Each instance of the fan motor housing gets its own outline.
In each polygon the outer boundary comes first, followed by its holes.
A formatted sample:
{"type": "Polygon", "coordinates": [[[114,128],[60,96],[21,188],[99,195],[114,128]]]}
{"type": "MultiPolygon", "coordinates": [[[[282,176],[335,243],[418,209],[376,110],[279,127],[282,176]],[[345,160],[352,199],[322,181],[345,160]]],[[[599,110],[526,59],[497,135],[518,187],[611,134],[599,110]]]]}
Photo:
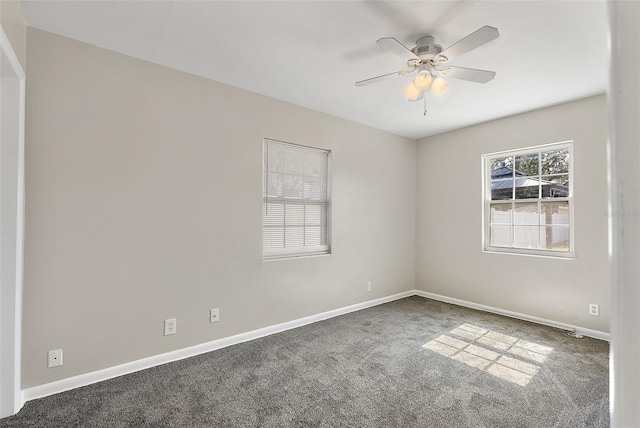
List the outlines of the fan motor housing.
{"type": "Polygon", "coordinates": [[[442,52],[442,46],[435,44],[435,39],[431,36],[425,36],[417,40],[416,45],[411,51],[422,60],[427,61],[432,59],[442,52]]]}

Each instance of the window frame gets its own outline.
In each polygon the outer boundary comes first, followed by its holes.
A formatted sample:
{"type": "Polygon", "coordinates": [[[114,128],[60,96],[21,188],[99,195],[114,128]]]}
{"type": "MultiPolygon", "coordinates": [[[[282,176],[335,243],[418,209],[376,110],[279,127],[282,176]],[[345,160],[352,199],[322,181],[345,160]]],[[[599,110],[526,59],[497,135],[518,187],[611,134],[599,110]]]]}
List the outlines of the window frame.
{"type": "MultiPolygon", "coordinates": [[[[575,227],[574,214],[574,166],[575,162],[573,148],[573,140],[565,141],[511,150],[490,153],[482,155],[482,201],[483,205],[482,212],[482,248],[483,252],[549,257],[563,259],[575,259],[575,248],[574,231],[575,227]],[[515,178],[515,157],[530,154],[538,154],[539,164],[538,176],[541,180],[553,174],[543,175],[540,167],[541,163],[540,153],[565,149],[569,150],[569,167],[567,175],[569,176],[569,192],[567,197],[543,197],[541,188],[537,198],[520,199],[514,198],[502,200],[491,200],[491,161],[497,158],[514,157],[514,162],[513,168],[514,172],[512,179],[515,178]],[[555,202],[568,202],[568,222],[569,250],[565,251],[537,248],[523,248],[514,246],[514,228],[519,225],[514,223],[515,203],[538,203],[538,219],[540,219],[541,212],[540,208],[542,203],[555,202]],[[495,204],[511,205],[511,242],[509,247],[491,245],[491,207],[495,204]]],[[[538,220],[538,227],[542,227],[540,220],[538,220]]]]}
{"type": "MultiPolygon", "coordinates": [[[[262,213],[261,217],[262,221],[262,261],[281,260],[327,255],[331,255],[331,163],[332,151],[327,149],[315,147],[268,138],[264,137],[262,147],[262,202],[261,207],[262,213]],[[300,199],[283,197],[271,197],[267,196],[265,189],[268,173],[266,151],[268,143],[275,143],[279,145],[286,145],[306,150],[312,150],[326,154],[325,189],[325,196],[324,200],[300,199]],[[288,247],[273,249],[265,248],[264,229],[265,231],[265,216],[266,204],[269,200],[272,203],[282,203],[284,208],[287,199],[294,203],[298,201],[301,205],[318,205],[326,207],[326,245],[308,246],[288,247]]],[[[283,226],[286,230],[286,219],[283,226]]]]}

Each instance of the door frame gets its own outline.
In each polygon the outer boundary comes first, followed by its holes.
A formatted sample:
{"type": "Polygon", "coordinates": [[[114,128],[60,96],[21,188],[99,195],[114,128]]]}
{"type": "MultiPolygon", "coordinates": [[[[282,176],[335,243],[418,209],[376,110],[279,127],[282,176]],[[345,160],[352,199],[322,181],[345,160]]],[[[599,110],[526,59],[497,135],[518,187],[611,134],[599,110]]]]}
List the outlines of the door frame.
{"type": "Polygon", "coordinates": [[[0,417],[10,416],[18,412],[24,404],[21,386],[22,307],[24,224],[24,151],[25,129],[25,97],[26,75],[4,30],[0,24],[0,115],[0,312],[0,417]]]}

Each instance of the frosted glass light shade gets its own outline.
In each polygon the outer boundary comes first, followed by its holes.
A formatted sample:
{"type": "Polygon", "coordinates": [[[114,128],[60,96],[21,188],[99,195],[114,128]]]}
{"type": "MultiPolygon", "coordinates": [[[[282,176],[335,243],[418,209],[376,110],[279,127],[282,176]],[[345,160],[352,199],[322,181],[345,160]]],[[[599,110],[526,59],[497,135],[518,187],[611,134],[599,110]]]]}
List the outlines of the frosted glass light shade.
{"type": "Polygon", "coordinates": [[[421,91],[415,86],[413,81],[411,81],[406,87],[404,90],[405,97],[406,95],[409,100],[415,100],[419,98],[421,93],[421,91]]]}
{"type": "Polygon", "coordinates": [[[431,84],[431,89],[435,95],[439,94],[443,91],[448,87],[448,83],[442,78],[440,77],[436,77],[431,84]]]}
{"type": "Polygon", "coordinates": [[[429,88],[432,83],[433,78],[431,74],[425,70],[421,70],[417,75],[413,81],[415,87],[420,90],[425,90],[429,88]]]}

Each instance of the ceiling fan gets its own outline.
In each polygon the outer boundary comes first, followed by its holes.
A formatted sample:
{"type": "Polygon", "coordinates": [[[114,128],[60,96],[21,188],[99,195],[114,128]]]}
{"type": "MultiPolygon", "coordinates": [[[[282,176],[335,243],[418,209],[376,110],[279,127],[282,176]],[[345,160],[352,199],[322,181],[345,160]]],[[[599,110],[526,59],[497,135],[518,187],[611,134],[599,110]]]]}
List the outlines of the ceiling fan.
{"type": "Polygon", "coordinates": [[[370,78],[356,82],[355,86],[365,86],[395,76],[406,76],[418,70],[417,76],[404,88],[404,93],[410,101],[417,101],[423,98],[425,92],[430,89],[436,94],[441,93],[448,85],[444,76],[480,83],[487,83],[495,77],[496,72],[461,67],[449,66],[448,62],[499,37],[498,29],[490,26],[484,26],[445,49],[436,43],[433,36],[424,36],[417,40],[416,45],[413,49],[409,49],[393,37],[380,38],[377,43],[407,61],[408,69],[394,72],[370,78]]]}

